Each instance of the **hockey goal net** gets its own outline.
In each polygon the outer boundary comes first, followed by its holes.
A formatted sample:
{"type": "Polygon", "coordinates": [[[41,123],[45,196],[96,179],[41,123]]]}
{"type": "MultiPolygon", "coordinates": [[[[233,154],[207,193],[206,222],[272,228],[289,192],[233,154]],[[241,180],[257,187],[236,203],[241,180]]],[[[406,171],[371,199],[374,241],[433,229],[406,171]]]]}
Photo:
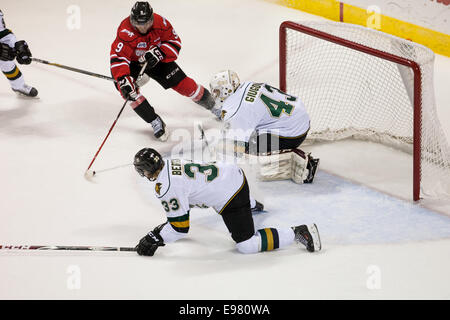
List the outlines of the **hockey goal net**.
{"type": "Polygon", "coordinates": [[[350,138],[375,141],[412,154],[413,168],[413,199],[417,200],[423,197],[448,197],[450,193],[450,149],[438,118],[434,98],[433,75],[434,53],[429,49],[421,45],[371,29],[356,25],[336,22],[304,22],[298,23],[287,21],[280,25],[280,87],[283,91],[300,97],[304,103],[311,118],[311,127],[308,137],[310,141],[332,141],[350,138]]]}

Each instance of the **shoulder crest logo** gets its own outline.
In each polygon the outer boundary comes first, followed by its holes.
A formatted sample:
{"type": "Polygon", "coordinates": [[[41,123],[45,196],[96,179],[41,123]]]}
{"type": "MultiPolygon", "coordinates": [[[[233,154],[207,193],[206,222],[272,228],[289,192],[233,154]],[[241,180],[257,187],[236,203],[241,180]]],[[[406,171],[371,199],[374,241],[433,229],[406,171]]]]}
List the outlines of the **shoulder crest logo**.
{"type": "Polygon", "coordinates": [[[129,37],[133,37],[134,35],[134,33],[126,29],[123,29],[119,32],[122,32],[127,33],[129,37]]]}
{"type": "Polygon", "coordinates": [[[224,120],[225,117],[227,112],[226,110],[222,110],[221,112],[220,119],[223,120],[224,120]]]}
{"type": "Polygon", "coordinates": [[[155,188],[156,193],[159,195],[160,195],[160,193],[162,185],[161,183],[156,183],[155,188]]]}

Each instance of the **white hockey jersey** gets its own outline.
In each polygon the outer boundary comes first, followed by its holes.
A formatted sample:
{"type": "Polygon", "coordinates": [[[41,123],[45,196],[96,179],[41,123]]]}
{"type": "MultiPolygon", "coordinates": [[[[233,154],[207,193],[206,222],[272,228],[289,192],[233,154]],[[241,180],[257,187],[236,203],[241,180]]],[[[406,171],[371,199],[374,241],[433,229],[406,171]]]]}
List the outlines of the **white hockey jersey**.
{"type": "Polygon", "coordinates": [[[156,179],[155,190],[156,197],[160,200],[168,218],[168,223],[163,228],[160,233],[165,243],[174,241],[182,237],[188,232],[189,226],[189,209],[195,206],[202,207],[210,207],[214,208],[216,212],[220,213],[226,205],[242,187],[244,183],[244,173],[239,167],[233,164],[223,163],[200,163],[177,159],[166,159],[164,167],[156,179]]]}
{"type": "Polygon", "coordinates": [[[226,139],[242,141],[248,142],[251,134],[255,131],[259,133],[270,133],[283,137],[295,137],[303,135],[309,129],[310,119],[302,102],[299,98],[284,93],[278,89],[270,86],[264,83],[243,82],[233,94],[224,101],[222,108],[223,119],[226,123],[227,130],[226,139]]]}
{"type": "Polygon", "coordinates": [[[10,47],[14,48],[15,44],[17,41],[16,37],[15,36],[11,31],[12,30],[7,29],[4,20],[4,16],[1,10],[0,11],[0,42],[8,44],[10,47]]]}

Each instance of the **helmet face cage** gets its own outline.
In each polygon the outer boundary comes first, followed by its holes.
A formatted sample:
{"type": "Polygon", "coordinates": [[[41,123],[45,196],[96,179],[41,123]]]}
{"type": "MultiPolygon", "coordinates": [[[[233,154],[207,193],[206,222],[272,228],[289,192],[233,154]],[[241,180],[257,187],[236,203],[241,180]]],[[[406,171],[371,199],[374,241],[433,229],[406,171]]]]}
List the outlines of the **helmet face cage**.
{"type": "Polygon", "coordinates": [[[147,177],[151,181],[157,180],[155,174],[163,165],[162,157],[156,150],[149,148],[144,148],[137,153],[134,158],[134,165],[135,169],[139,174],[139,175],[143,177],[147,177]]]}
{"type": "Polygon", "coordinates": [[[239,86],[240,85],[240,81],[237,73],[231,70],[225,70],[227,71],[222,71],[214,75],[212,80],[210,81],[210,85],[211,93],[215,99],[221,101],[219,102],[224,102],[224,100],[234,93],[239,86]]]}

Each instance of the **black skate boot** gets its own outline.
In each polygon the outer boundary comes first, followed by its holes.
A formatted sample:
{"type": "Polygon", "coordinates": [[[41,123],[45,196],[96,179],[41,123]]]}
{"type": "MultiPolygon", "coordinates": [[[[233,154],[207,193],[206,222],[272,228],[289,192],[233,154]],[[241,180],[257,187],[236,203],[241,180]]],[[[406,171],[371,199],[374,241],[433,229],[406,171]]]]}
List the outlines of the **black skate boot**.
{"type": "Polygon", "coordinates": [[[255,200],[256,202],[256,203],[255,207],[251,208],[251,212],[254,213],[259,213],[264,211],[264,205],[261,203],[255,200]]]}
{"type": "Polygon", "coordinates": [[[158,139],[162,141],[166,141],[168,138],[168,133],[166,129],[166,126],[162,119],[158,116],[157,117],[157,118],[151,122],[152,127],[154,132],[154,136],[158,139]]]}
{"type": "Polygon", "coordinates": [[[38,90],[33,87],[26,85],[25,84],[22,88],[18,89],[12,89],[13,91],[26,96],[29,97],[36,97],[38,94],[38,90]]]}
{"type": "Polygon", "coordinates": [[[321,242],[319,233],[316,225],[314,224],[309,226],[303,225],[297,226],[292,228],[295,234],[295,241],[303,244],[309,252],[312,252],[321,250],[321,242]]]}
{"type": "Polygon", "coordinates": [[[307,169],[309,170],[307,178],[302,182],[306,183],[312,183],[317,169],[319,165],[320,159],[314,159],[310,154],[308,157],[307,169]]]}

